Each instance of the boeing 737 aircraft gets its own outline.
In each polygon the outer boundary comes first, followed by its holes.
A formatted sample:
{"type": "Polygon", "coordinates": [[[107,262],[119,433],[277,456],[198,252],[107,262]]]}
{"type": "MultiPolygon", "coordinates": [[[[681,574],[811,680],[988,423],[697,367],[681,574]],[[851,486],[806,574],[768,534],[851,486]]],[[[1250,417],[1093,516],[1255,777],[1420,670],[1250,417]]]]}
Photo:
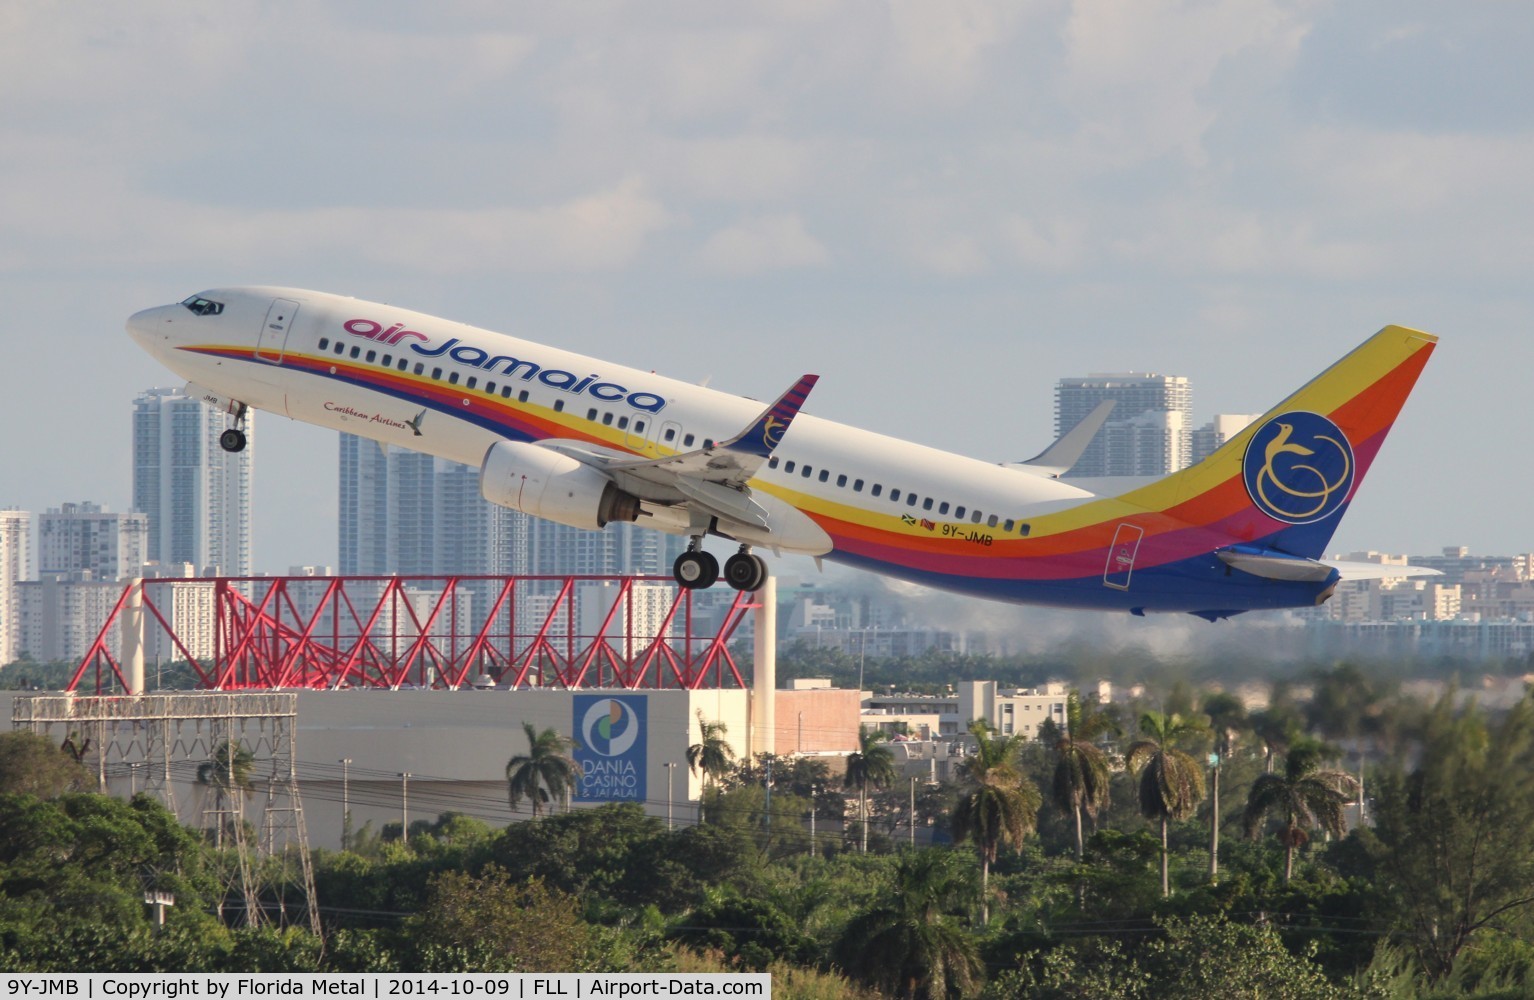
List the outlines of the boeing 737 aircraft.
{"type": "Polygon", "coordinates": [[[277,287],[213,289],[130,317],[126,327],[136,341],[189,384],[188,391],[234,417],[221,442],[231,452],[244,448],[243,419],[251,407],[480,467],[482,495],[492,503],[589,530],[622,520],[691,538],[673,573],[685,588],[711,587],[721,567],[701,543],[710,534],[740,543],[722,568],[728,585],[747,592],[761,587],[768,569],[752,548],[822,557],[944,589],[1000,600],[1071,608],[1190,612],[1214,621],[1246,610],[1312,606],[1329,598],[1344,568],[1320,558],[1436,343],[1434,335],[1387,326],[1197,465],[1109,496],[1062,479],[1105,414],[1099,412],[1029,463],[989,463],[799,413],[818,376],[806,374],[766,408],[751,400],[404,309],[332,294],[277,287]]]}

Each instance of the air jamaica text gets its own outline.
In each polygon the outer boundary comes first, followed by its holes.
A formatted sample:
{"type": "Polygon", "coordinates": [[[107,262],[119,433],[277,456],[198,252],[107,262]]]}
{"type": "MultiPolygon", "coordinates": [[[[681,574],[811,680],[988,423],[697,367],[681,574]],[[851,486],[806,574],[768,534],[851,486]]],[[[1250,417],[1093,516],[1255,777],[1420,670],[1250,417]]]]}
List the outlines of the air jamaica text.
{"type": "Polygon", "coordinates": [[[586,394],[605,402],[625,401],[634,408],[656,414],[668,403],[665,398],[650,392],[632,391],[623,385],[603,380],[595,373],[582,377],[568,371],[543,367],[534,362],[504,355],[493,355],[478,347],[461,343],[460,338],[452,337],[439,346],[431,347],[431,337],[396,324],[387,327],[375,321],[363,318],[353,318],[341,324],[348,333],[386,345],[398,345],[413,338],[422,342],[408,344],[411,351],[423,357],[435,359],[445,356],[464,366],[529,381],[535,380],[551,388],[574,394],[586,394]]]}

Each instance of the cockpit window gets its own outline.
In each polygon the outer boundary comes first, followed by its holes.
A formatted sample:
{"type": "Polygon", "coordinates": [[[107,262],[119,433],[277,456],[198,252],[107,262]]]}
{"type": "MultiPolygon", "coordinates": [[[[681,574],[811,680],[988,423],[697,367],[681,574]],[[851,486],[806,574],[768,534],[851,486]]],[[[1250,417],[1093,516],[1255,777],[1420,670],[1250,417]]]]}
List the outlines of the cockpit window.
{"type": "Polygon", "coordinates": [[[180,303],[196,315],[200,316],[219,315],[223,310],[224,304],[193,295],[180,303]]]}

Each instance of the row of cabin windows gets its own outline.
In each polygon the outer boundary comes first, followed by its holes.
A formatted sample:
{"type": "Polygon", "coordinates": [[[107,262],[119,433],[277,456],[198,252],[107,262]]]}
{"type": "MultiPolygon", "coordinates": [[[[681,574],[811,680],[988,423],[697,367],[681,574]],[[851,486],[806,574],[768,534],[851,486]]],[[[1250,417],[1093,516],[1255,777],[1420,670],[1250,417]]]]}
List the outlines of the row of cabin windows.
{"type": "MultiPolygon", "coordinates": [[[[360,346],[351,346],[349,352],[349,358],[370,363],[377,363],[386,368],[395,368],[402,373],[412,371],[408,358],[402,356],[396,361],[391,354],[383,353],[380,359],[378,351],[369,349],[364,352],[360,346]]],[[[515,394],[518,402],[527,403],[531,395],[525,388],[519,391],[511,384],[502,384],[499,388],[499,396],[509,400],[515,394]]],[[[491,395],[497,395],[497,383],[487,379],[482,391],[491,395]]],[[[344,356],[348,354],[347,347],[343,342],[336,341],[333,346],[334,354],[344,356]]],[[[469,376],[462,384],[469,389],[478,389],[478,376],[469,376]]],[[[429,376],[434,380],[441,381],[443,377],[443,368],[433,366],[429,376]]],[[[460,374],[456,371],[450,371],[447,377],[448,384],[456,385],[460,384],[460,374]]],[[[413,367],[414,375],[426,375],[424,363],[416,362],[413,367]]],[[[321,351],[332,349],[327,338],[321,338],[318,346],[321,351]]],[[[552,408],[557,412],[563,412],[565,401],[556,399],[552,408]]]]}
{"type": "MultiPolygon", "coordinates": [[[[1016,531],[1026,537],[1030,531],[1030,524],[1012,519],[1001,519],[997,514],[986,515],[978,509],[970,510],[964,505],[954,505],[947,501],[936,501],[931,497],[923,497],[912,491],[906,491],[904,495],[906,506],[912,508],[920,507],[922,511],[935,513],[939,516],[950,516],[961,522],[967,515],[970,522],[976,524],[984,523],[991,528],[1001,527],[1004,532],[1016,531]]],[[[810,464],[800,464],[798,468],[800,476],[807,479],[813,478],[822,483],[830,482],[831,472],[823,468],[817,472],[810,464]]],[[[890,488],[888,495],[889,502],[899,503],[903,497],[900,488],[890,488]]],[[[872,497],[880,497],[884,492],[883,484],[873,483],[867,490],[872,497]]],[[[851,490],[860,493],[864,491],[865,482],[861,477],[851,480],[851,490]]],[[[847,488],[849,479],[846,474],[836,474],[835,485],[839,488],[847,488]]],[[[796,461],[788,460],[781,464],[785,473],[792,474],[796,471],[796,461]]],[[[769,468],[779,468],[779,459],[773,456],[769,461],[769,468]]]]}
{"type": "MultiPolygon", "coordinates": [[[[944,516],[951,514],[955,520],[964,520],[967,512],[971,523],[979,524],[983,521],[991,528],[1001,527],[1006,533],[1016,529],[1026,537],[1030,525],[1010,519],[1003,521],[995,514],[986,516],[979,510],[968,511],[965,505],[952,505],[947,501],[936,502],[930,497],[919,497],[915,492],[906,492],[906,506],[916,508],[919,502],[922,510],[944,516]]],[[[349,358],[396,368],[396,362],[392,355],[371,349],[365,351],[359,346],[350,346],[349,358]]],[[[629,430],[630,417],[590,408],[586,419],[623,430],[629,430]]],[[[673,444],[679,432],[676,427],[666,427],[662,436],[664,444],[673,444]]],[[[682,448],[692,448],[697,440],[693,433],[682,433],[682,448]]],[[[646,421],[637,417],[633,422],[633,433],[643,435],[646,421]]],[[[816,473],[812,466],[805,464],[799,467],[802,478],[810,478],[816,473]]],[[[406,372],[411,368],[407,357],[397,359],[397,371],[406,372]]],[[[499,394],[504,398],[510,399],[514,390],[512,385],[501,385],[499,394]]],[[[903,494],[899,488],[891,488],[888,499],[897,504],[903,494]]],[[[837,488],[847,488],[849,476],[839,473],[836,478],[837,488]]],[[[496,394],[497,383],[487,379],[483,391],[492,395],[496,394]]],[[[861,493],[866,485],[860,477],[852,482],[852,491],[861,493]]],[[[881,497],[883,484],[875,483],[868,490],[873,497],[881,497]]],[[[822,484],[830,481],[830,470],[820,469],[817,478],[822,484]]],[[[463,383],[467,389],[477,389],[477,376],[469,376],[463,383]]],[[[448,384],[458,385],[461,377],[456,370],[448,373],[448,384]]],[[[336,340],[333,352],[345,356],[348,346],[336,340]]],[[[795,472],[796,462],[787,460],[783,470],[790,475],[795,472]]],[[[525,403],[530,397],[527,389],[517,392],[517,401],[525,403]]],[[[434,380],[442,380],[442,368],[433,367],[430,377],[434,380]]],[[[425,375],[425,366],[418,361],[413,368],[415,375],[425,375]]],[[[328,338],[320,338],[319,350],[329,350],[328,338]]],[[[563,411],[563,400],[556,400],[552,407],[557,412],[563,411]]],[[[769,460],[769,468],[779,468],[779,459],[775,456],[769,460]]],[[[713,447],[714,441],[705,438],[704,448],[713,447]]]]}

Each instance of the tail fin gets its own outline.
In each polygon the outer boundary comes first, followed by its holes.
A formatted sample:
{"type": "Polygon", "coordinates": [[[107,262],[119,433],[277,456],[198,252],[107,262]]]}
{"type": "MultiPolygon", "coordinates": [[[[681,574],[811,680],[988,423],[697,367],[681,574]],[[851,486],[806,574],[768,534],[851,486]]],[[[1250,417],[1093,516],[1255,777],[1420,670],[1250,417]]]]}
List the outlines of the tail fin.
{"type": "Polygon", "coordinates": [[[1123,500],[1149,510],[1158,510],[1186,524],[1215,529],[1227,537],[1307,558],[1320,558],[1436,344],[1436,336],[1399,326],[1387,326],[1196,465],[1123,496],[1123,500]]]}

